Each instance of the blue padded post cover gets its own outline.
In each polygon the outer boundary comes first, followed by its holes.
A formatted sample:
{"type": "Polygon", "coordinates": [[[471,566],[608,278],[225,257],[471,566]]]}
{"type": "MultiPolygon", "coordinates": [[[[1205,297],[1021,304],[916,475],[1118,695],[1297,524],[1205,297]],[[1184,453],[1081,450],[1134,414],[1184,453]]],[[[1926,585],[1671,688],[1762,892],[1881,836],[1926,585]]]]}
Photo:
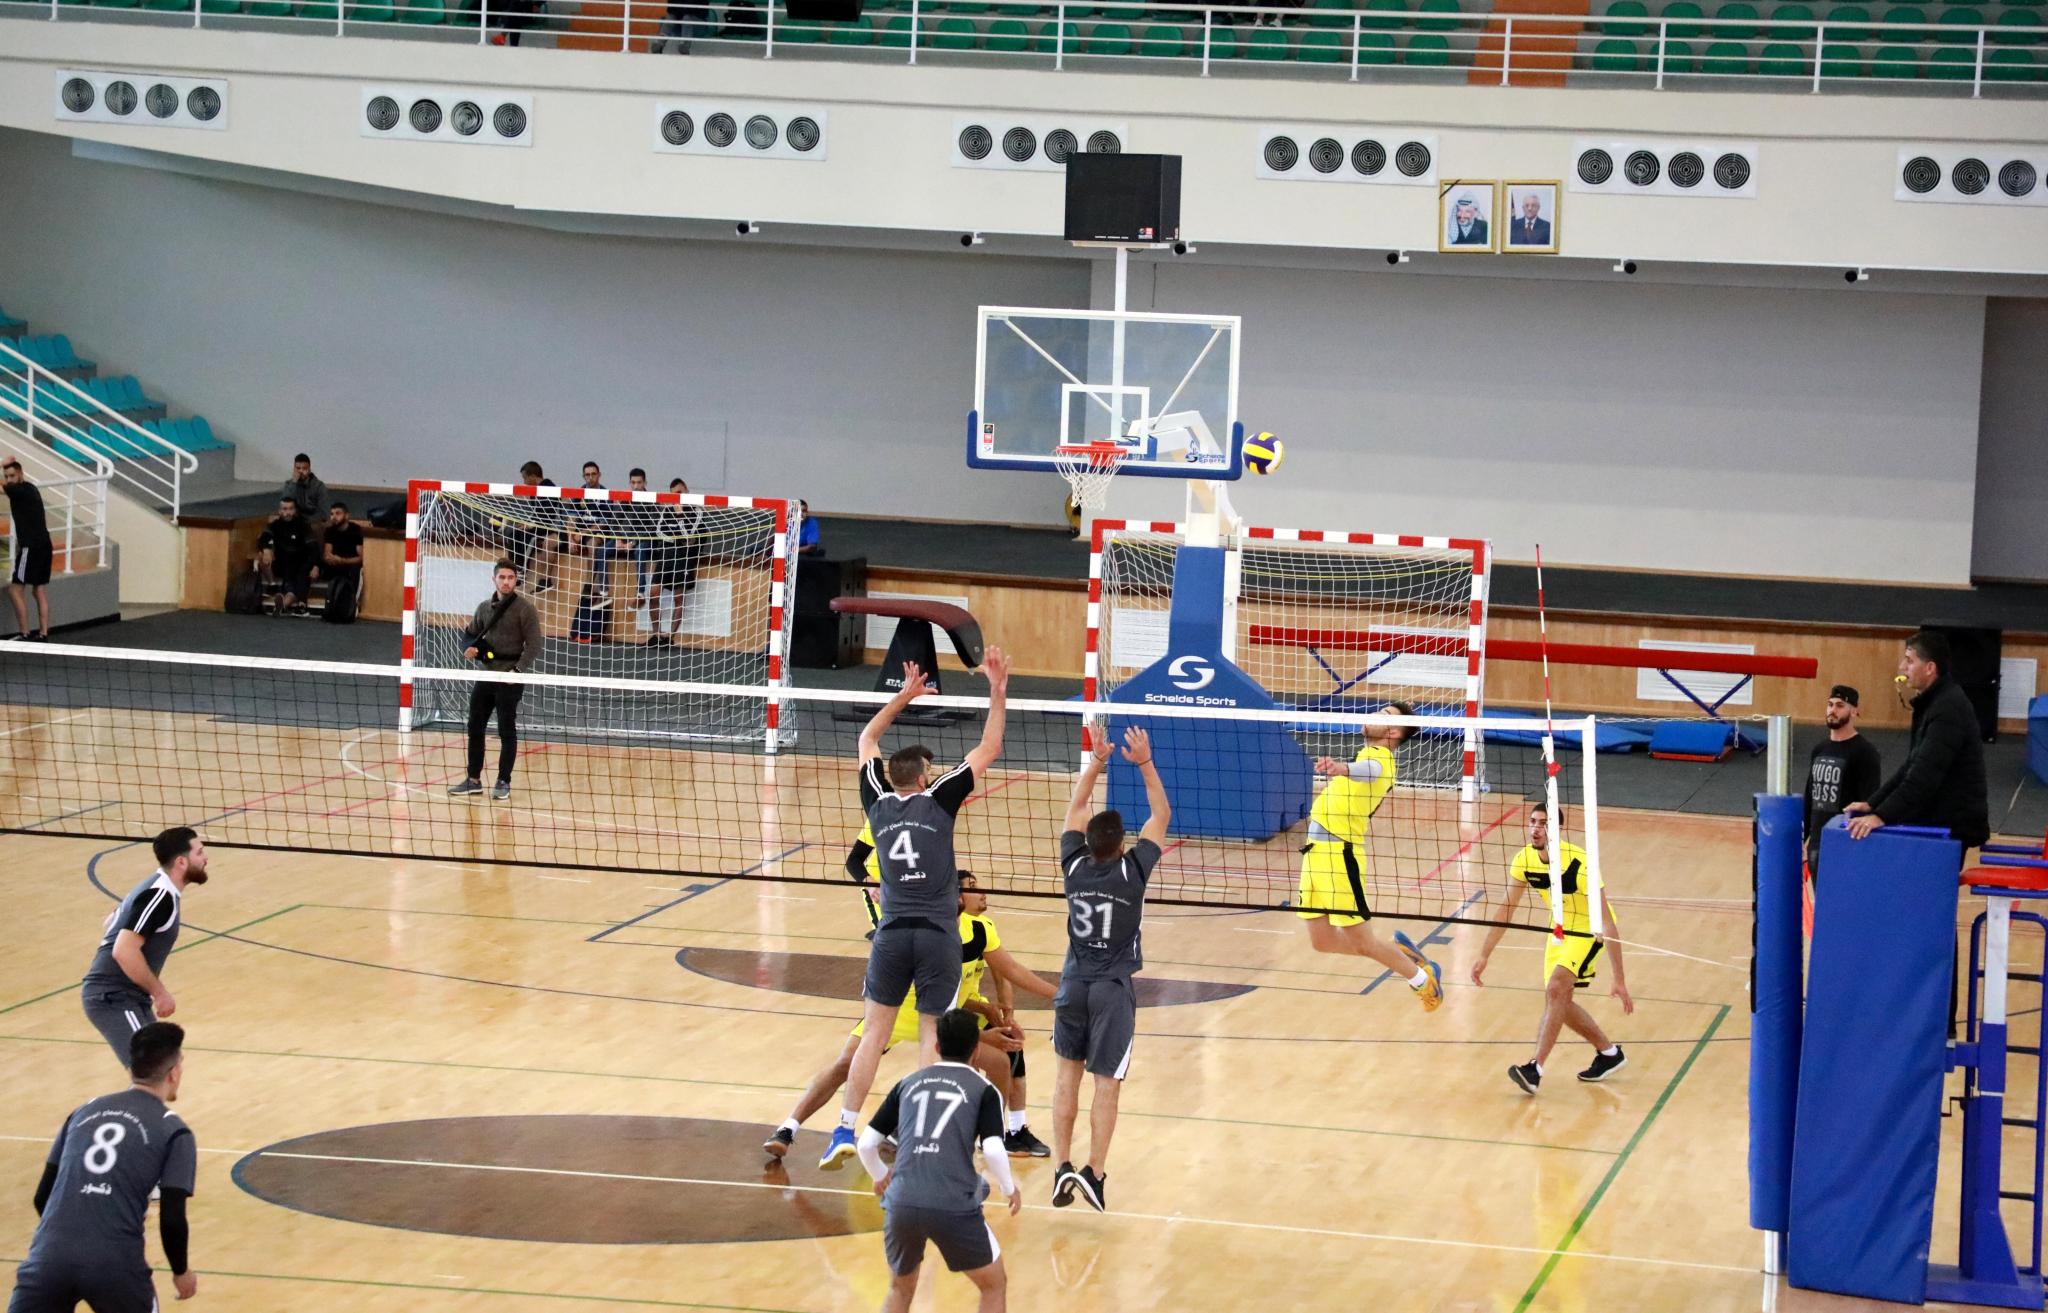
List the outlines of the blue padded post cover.
{"type": "Polygon", "coordinates": [[[1772,1233],[1789,1231],[1791,1174],[1802,1032],[1803,880],[1803,799],[1797,796],[1759,795],[1755,798],[1754,911],[1751,1049],[1749,1088],[1750,1131],[1749,1162],[1751,1227],[1772,1233]]]}
{"type": "Polygon", "coordinates": [[[1823,835],[1822,862],[1832,891],[1817,904],[1799,1077],[1791,1192],[1788,1275],[1793,1286],[1914,1304],[1924,1303],[1935,1194],[1949,994],[1954,960],[1961,846],[1951,839],[1880,829],[1860,842],[1835,823],[1823,835]]]}

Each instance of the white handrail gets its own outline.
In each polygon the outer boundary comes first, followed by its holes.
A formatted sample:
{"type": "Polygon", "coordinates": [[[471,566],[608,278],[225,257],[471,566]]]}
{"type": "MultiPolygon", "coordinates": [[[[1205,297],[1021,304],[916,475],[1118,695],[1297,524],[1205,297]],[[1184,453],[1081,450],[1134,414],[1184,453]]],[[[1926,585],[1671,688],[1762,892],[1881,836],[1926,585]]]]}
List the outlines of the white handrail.
{"type": "Polygon", "coordinates": [[[153,504],[162,503],[173,518],[180,512],[183,475],[197,470],[197,457],[116,411],[82,389],[46,369],[13,348],[0,343],[0,412],[9,415],[29,438],[56,451],[60,442],[76,451],[88,451],[108,465],[113,477],[131,486],[153,504]],[[117,455],[107,448],[107,434],[138,451],[139,455],[117,455]]]}
{"type": "Polygon", "coordinates": [[[101,458],[88,467],[40,446],[17,426],[19,419],[0,396],[0,444],[21,463],[25,479],[44,493],[45,524],[62,559],[62,573],[73,573],[81,569],[81,556],[91,554],[96,569],[107,566],[107,489],[111,479],[111,464],[101,458]]]}

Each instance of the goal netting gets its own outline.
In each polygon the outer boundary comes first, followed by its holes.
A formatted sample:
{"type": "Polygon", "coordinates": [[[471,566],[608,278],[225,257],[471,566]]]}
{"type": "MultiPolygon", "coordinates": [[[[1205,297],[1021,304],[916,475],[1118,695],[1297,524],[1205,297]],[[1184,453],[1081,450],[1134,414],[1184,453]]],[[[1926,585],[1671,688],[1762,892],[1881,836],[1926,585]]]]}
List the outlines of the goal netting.
{"type": "MultiPolygon", "coordinates": [[[[861,724],[888,695],[865,691],[654,683],[599,677],[501,674],[60,644],[0,644],[0,830],[145,842],[168,825],[196,824],[214,846],[565,867],[604,873],[588,890],[594,915],[642,920],[649,898],[634,875],[817,883],[845,898],[849,938],[868,928],[843,864],[863,822],[854,766],[861,724]],[[410,678],[420,701],[462,701],[478,681],[524,683],[523,708],[558,703],[592,707],[611,719],[550,731],[524,722],[508,800],[449,794],[466,777],[464,728],[439,722],[398,730],[396,689],[410,678]],[[761,739],[723,742],[639,733],[645,707],[678,698],[725,699],[752,706],[755,725],[778,702],[799,741],[772,753],[761,739]]],[[[1546,894],[1529,890],[1511,875],[1548,782],[1542,721],[1490,719],[1486,788],[1473,796],[1413,782],[1441,738],[1459,739],[1468,721],[1322,712],[1306,730],[1297,711],[1011,700],[1002,752],[957,817],[956,859],[992,892],[1061,897],[1059,837],[1089,725],[1116,735],[1134,717],[1148,724],[1175,817],[1147,901],[1254,910],[1342,910],[1302,894],[1303,847],[1318,802],[1334,787],[1315,759],[1346,759],[1397,723],[1420,731],[1394,748],[1395,786],[1356,827],[1323,814],[1353,841],[1360,882],[1374,916],[1427,923],[1476,922],[1543,931],[1553,923],[1546,894]],[[1277,789],[1288,794],[1288,814],[1266,839],[1208,839],[1179,820],[1203,806],[1266,810],[1277,789]],[[1162,750],[1170,721],[1187,728],[1184,749],[1162,750]]],[[[1558,723],[1555,758],[1564,837],[1586,850],[1586,865],[1561,886],[1595,890],[1600,868],[1591,720],[1558,723]]],[[[990,709],[986,696],[946,696],[920,705],[954,709],[958,719],[887,731],[883,751],[923,742],[941,768],[959,762],[980,739],[990,709]]],[[[1088,807],[1117,806],[1134,832],[1149,814],[1137,770],[1111,764],[1088,807]]]]}
{"type": "MultiPolygon", "coordinates": [[[[1243,528],[1228,538],[1223,601],[1224,653],[1282,706],[1310,713],[1375,711],[1391,701],[1408,701],[1420,716],[1471,720],[1454,732],[1440,723],[1410,746],[1403,770],[1404,785],[1475,793],[1482,787],[1480,717],[1489,543],[1479,540],[1258,528],[1243,528]],[[1370,643],[1345,646],[1315,640],[1329,633],[1372,635],[1370,643]]],[[[1186,541],[1185,526],[1176,523],[1097,520],[1093,558],[1084,697],[1108,701],[1120,685],[1167,654],[1176,552],[1186,541]]],[[[1333,749],[1343,735],[1316,720],[1303,720],[1294,728],[1333,749]]]]}
{"type": "MultiPolygon", "coordinates": [[[[794,500],[643,491],[415,481],[408,523],[403,655],[414,668],[468,672],[464,633],[492,589],[492,573],[499,559],[512,559],[540,613],[545,645],[531,673],[630,680],[645,687],[621,688],[536,684],[518,712],[523,730],[630,737],[791,741],[774,701],[730,695],[725,689],[784,686],[800,511],[794,500]]],[[[466,684],[417,679],[408,683],[410,724],[465,723],[469,701],[466,684]]]]}

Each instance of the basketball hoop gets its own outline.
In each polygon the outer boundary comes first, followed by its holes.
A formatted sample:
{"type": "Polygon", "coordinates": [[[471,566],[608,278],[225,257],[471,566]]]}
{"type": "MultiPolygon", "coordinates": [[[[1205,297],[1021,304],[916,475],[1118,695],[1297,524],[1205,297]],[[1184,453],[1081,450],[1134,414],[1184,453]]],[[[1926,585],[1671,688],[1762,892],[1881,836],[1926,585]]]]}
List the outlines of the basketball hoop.
{"type": "Polygon", "coordinates": [[[1132,449],[1116,443],[1061,444],[1054,449],[1054,465],[1069,485],[1074,502],[1085,511],[1100,511],[1105,505],[1108,488],[1132,449]]]}

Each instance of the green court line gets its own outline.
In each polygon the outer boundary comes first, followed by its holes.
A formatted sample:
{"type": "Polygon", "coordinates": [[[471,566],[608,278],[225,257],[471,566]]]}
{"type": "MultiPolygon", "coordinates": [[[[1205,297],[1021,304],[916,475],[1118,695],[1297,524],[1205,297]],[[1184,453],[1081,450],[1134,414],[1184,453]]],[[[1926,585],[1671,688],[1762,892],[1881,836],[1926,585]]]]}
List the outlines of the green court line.
{"type": "Polygon", "coordinates": [[[1611,1165],[1515,1307],[1515,1313],[1522,1313],[1529,1308],[1583,1227],[1650,1128],[1684,1079],[1731,1009],[1725,1004],[1711,1021],[1640,1125],[1611,1165]]]}
{"type": "MultiPolygon", "coordinates": [[[[438,1292],[456,1296],[488,1295],[550,1300],[561,1300],[625,1306],[709,1310],[715,1313],[805,1313],[801,1310],[773,1309],[763,1307],[578,1293],[547,1292],[444,1284],[325,1277],[293,1274],[252,1273],[202,1268],[200,1273],[208,1278],[239,1279],[378,1289],[438,1292]]],[[[17,1258],[0,1258],[0,1262],[18,1266],[25,1260],[17,1258]]],[[[152,1268],[153,1272],[169,1273],[168,1268],[152,1268]]]]}
{"type": "MultiPolygon", "coordinates": [[[[294,904],[225,930],[205,932],[204,936],[178,945],[172,953],[183,952],[220,938],[231,936],[240,931],[307,906],[306,904],[294,904]]],[[[41,1001],[78,990],[81,986],[80,980],[74,980],[42,994],[0,1008],[0,1016],[41,1001]]]]}
{"type": "MultiPolygon", "coordinates": [[[[648,1074],[523,1067],[364,1055],[341,1055],[230,1048],[216,1046],[190,1047],[191,1052],[225,1055],[407,1066],[536,1076],[540,1075],[682,1084],[712,1088],[790,1094],[804,1087],[731,1080],[716,1080],[648,1074]]],[[[1126,1109],[1121,1115],[1127,1118],[1302,1131],[1311,1133],[1349,1135],[1483,1145],[1494,1147],[1613,1156],[1620,1151],[1579,1146],[1320,1125],[1297,1122],[1274,1122],[1147,1112],[1126,1109]]],[[[103,1041],[65,1036],[29,1036],[0,1034],[0,1043],[57,1044],[97,1046],[103,1041]]],[[[1041,1105],[1041,1111],[1050,1112],[1049,1105],[1041,1105]]]]}

